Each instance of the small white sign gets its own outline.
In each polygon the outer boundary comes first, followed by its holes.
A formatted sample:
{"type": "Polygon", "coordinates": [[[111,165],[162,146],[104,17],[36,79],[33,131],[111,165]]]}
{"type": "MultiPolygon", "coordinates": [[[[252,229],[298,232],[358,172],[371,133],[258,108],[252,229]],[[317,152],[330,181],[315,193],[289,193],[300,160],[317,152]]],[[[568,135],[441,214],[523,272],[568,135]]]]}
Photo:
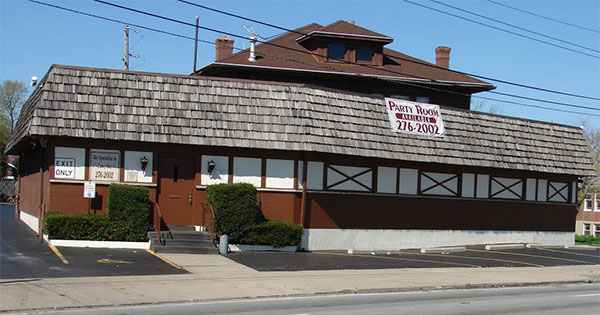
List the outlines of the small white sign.
{"type": "Polygon", "coordinates": [[[69,179],[75,179],[75,158],[70,158],[56,157],[54,165],[54,178],[69,179]]]}
{"type": "Polygon", "coordinates": [[[120,179],[120,151],[104,150],[90,150],[90,180],[99,181],[105,181],[118,182],[120,179]]]}
{"type": "Polygon", "coordinates": [[[93,182],[85,182],[84,185],[84,193],[83,197],[86,198],[95,198],[96,194],[96,184],[93,182]]]}
{"type": "Polygon", "coordinates": [[[420,103],[397,99],[385,98],[385,105],[387,109],[390,123],[393,131],[395,132],[437,137],[444,137],[444,125],[441,112],[439,106],[430,104],[420,103]]]}

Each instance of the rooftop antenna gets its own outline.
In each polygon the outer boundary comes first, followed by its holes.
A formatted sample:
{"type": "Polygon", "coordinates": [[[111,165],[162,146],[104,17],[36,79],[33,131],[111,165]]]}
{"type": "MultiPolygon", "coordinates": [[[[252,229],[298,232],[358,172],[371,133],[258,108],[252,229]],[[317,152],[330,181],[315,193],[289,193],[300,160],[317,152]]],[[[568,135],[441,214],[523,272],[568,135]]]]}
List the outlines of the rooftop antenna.
{"type": "Polygon", "coordinates": [[[263,41],[264,41],[264,38],[258,34],[258,32],[251,26],[244,24],[242,24],[243,28],[249,33],[250,37],[250,52],[248,60],[251,62],[256,62],[256,57],[255,48],[257,39],[263,41]]]}

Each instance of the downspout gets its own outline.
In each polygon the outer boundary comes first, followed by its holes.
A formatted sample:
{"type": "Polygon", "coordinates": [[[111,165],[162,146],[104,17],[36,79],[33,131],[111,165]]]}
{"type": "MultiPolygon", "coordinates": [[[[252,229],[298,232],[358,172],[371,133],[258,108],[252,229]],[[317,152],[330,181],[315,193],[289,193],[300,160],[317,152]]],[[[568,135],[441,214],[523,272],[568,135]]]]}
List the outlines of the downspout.
{"type": "Polygon", "coordinates": [[[44,241],[43,236],[44,216],[45,212],[44,195],[44,165],[45,157],[44,153],[48,143],[47,139],[42,138],[38,140],[40,147],[40,156],[41,154],[40,161],[40,199],[38,220],[39,238],[42,243],[44,241]]]}
{"type": "Polygon", "coordinates": [[[38,222],[38,228],[39,232],[38,235],[41,242],[43,242],[43,226],[44,216],[43,201],[44,195],[43,191],[44,185],[44,172],[43,168],[44,162],[44,154],[45,148],[40,143],[40,165],[39,169],[40,173],[40,180],[39,199],[38,222]]]}
{"type": "Polygon", "coordinates": [[[305,225],[306,202],[307,188],[307,180],[306,182],[307,174],[307,166],[306,151],[304,154],[303,164],[302,185],[301,209],[300,216],[300,224],[304,229],[305,225]]]}

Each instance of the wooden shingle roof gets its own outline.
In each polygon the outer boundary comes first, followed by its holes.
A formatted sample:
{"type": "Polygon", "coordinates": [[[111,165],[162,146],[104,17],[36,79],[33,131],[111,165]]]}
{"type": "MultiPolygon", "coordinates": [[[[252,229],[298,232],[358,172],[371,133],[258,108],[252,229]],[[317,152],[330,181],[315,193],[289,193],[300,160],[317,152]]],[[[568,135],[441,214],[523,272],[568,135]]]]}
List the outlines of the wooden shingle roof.
{"type": "Polygon", "coordinates": [[[16,144],[30,136],[56,136],[196,145],[320,152],[369,157],[470,166],[499,168],[583,176],[595,175],[587,147],[580,128],[442,107],[446,133],[442,139],[396,133],[391,130],[383,99],[366,95],[294,84],[281,84],[261,82],[86,68],[54,65],[31,98],[26,103],[7,148],[10,152],[18,151],[16,144]]]}
{"type": "Polygon", "coordinates": [[[299,43],[297,39],[307,37],[298,34],[312,34],[316,32],[331,32],[350,35],[379,36],[383,38],[390,38],[382,34],[376,33],[344,21],[338,21],[326,26],[313,23],[283,34],[264,43],[259,43],[256,47],[256,54],[260,57],[253,61],[249,61],[249,49],[240,51],[225,59],[214,62],[200,69],[198,73],[209,76],[213,73],[213,68],[231,67],[288,71],[306,71],[355,76],[381,78],[386,80],[448,86],[447,85],[467,87],[473,88],[473,92],[491,90],[496,88],[491,84],[452,70],[436,66],[430,63],[384,47],[384,66],[370,66],[363,64],[339,62],[333,62],[319,63],[311,51],[299,43]]]}

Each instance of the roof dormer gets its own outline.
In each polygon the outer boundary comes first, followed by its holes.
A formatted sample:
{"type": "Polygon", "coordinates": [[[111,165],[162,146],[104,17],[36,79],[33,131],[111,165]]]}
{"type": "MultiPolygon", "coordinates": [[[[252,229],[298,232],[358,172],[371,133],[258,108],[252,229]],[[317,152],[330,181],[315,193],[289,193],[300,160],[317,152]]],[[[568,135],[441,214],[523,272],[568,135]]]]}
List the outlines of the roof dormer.
{"type": "Polygon", "coordinates": [[[344,21],[338,21],[319,30],[315,30],[303,35],[296,39],[297,43],[310,50],[315,54],[315,58],[320,62],[331,62],[352,63],[367,64],[383,66],[383,46],[392,42],[392,38],[363,28],[344,21]]]}

